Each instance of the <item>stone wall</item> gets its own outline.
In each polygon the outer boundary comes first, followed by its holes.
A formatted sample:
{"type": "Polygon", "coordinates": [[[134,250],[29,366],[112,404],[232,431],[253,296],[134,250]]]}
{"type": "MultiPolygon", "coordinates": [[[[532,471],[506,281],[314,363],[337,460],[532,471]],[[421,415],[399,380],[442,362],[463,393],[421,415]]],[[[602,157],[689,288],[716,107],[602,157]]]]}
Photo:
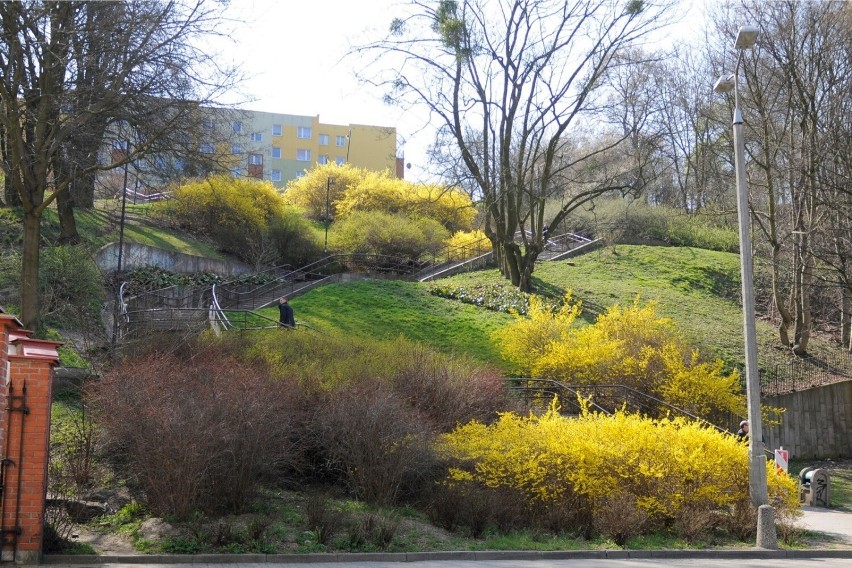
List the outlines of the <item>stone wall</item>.
{"type": "MultiPolygon", "coordinates": [[[[124,249],[122,257],[122,269],[128,271],[147,266],[155,266],[172,272],[185,273],[209,272],[223,276],[231,276],[253,271],[250,266],[237,262],[211,259],[169,251],[137,243],[124,243],[124,249]]],[[[107,272],[116,270],[118,259],[118,243],[111,243],[101,248],[96,255],[96,263],[102,271],[107,272]]]]}
{"type": "Polygon", "coordinates": [[[852,379],[842,382],[786,394],[765,397],[761,400],[764,405],[785,408],[786,412],[782,416],[782,424],[778,426],[766,426],[763,431],[767,449],[773,450],[781,446],[790,451],[791,459],[852,458],[852,379]]]}

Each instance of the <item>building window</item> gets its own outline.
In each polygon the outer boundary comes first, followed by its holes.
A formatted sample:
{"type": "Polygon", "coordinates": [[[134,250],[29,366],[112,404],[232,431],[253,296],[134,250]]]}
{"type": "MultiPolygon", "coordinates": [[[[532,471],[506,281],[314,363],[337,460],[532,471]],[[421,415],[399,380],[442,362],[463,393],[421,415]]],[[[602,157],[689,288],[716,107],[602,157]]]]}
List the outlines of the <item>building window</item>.
{"type": "Polygon", "coordinates": [[[319,164],[324,165],[328,163],[328,160],[329,156],[325,154],[321,155],[319,155],[317,160],[319,164]]]}
{"type": "Polygon", "coordinates": [[[209,143],[203,143],[200,147],[200,152],[206,154],[212,154],[215,152],[215,148],[213,144],[209,143]]]}
{"type": "Polygon", "coordinates": [[[231,176],[235,178],[240,177],[240,168],[238,167],[234,167],[232,168],[231,169],[231,176]]]}
{"type": "Polygon", "coordinates": [[[346,146],[346,141],[347,137],[345,136],[336,136],[336,146],[338,147],[342,147],[346,146]]]}
{"type": "Polygon", "coordinates": [[[242,152],[242,148],[240,144],[232,144],[232,154],[241,154],[242,152]]]}
{"type": "Polygon", "coordinates": [[[310,139],[312,136],[312,129],[309,127],[304,127],[300,126],[297,130],[297,137],[301,139],[310,139]]]}
{"type": "Polygon", "coordinates": [[[272,129],[272,135],[275,136],[281,136],[282,134],[282,125],[278,124],[273,124],[272,129]]]}
{"type": "Polygon", "coordinates": [[[242,132],[242,125],[240,121],[233,121],[232,124],[233,132],[238,133],[242,132]]]}
{"type": "Polygon", "coordinates": [[[282,178],[280,169],[272,169],[270,175],[270,177],[271,181],[276,182],[280,182],[282,178]]]}
{"type": "Polygon", "coordinates": [[[263,137],[262,133],[258,132],[255,132],[250,134],[250,141],[255,142],[261,142],[263,141],[263,137]]]}
{"type": "Polygon", "coordinates": [[[336,164],[340,166],[345,164],[345,158],[343,157],[337,157],[335,161],[336,164]]]}
{"type": "Polygon", "coordinates": [[[308,149],[297,149],[296,158],[299,161],[311,161],[311,151],[308,149]]]}
{"type": "Polygon", "coordinates": [[[202,128],[203,128],[207,130],[213,130],[214,126],[214,121],[212,120],[214,119],[206,118],[202,120],[202,128]]]}
{"type": "Polygon", "coordinates": [[[263,156],[260,154],[250,154],[249,157],[249,164],[254,165],[263,165],[263,156]]]}
{"type": "Polygon", "coordinates": [[[128,147],[129,145],[129,141],[125,140],[114,140],[113,143],[113,148],[117,150],[125,151],[128,147]]]}
{"type": "Polygon", "coordinates": [[[273,158],[280,159],[281,157],[281,148],[279,147],[273,146],[271,152],[271,157],[273,158]]]}
{"type": "Polygon", "coordinates": [[[327,146],[329,143],[329,135],[325,134],[322,134],[318,135],[318,141],[319,145],[327,146]]]}
{"type": "Polygon", "coordinates": [[[300,179],[306,176],[306,172],[304,171],[297,172],[296,179],[300,179]]]}

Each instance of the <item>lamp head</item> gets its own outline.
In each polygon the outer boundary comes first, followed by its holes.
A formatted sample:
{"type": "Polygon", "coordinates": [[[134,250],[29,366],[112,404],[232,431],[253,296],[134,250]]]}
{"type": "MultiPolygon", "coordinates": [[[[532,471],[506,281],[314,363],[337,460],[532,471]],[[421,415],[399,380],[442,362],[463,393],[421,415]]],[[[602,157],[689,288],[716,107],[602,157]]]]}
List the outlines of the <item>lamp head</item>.
{"type": "Polygon", "coordinates": [[[758,33],[758,29],[756,27],[749,25],[740,26],[736,39],[735,48],[741,50],[750,48],[755,44],[758,33]]]}
{"type": "Polygon", "coordinates": [[[715,83],[713,88],[715,92],[720,93],[727,93],[734,89],[735,85],[735,79],[733,74],[729,75],[724,75],[720,77],[715,83]]]}

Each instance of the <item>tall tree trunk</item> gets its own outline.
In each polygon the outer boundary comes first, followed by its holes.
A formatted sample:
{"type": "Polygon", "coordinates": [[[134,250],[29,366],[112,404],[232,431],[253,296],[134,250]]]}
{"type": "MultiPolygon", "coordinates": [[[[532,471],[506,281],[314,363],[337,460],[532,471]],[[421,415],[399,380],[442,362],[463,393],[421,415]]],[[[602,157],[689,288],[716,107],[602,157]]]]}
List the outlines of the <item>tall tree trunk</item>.
{"type": "Polygon", "coordinates": [[[24,230],[22,268],[20,286],[21,310],[21,319],[25,328],[35,331],[39,324],[39,296],[38,289],[40,250],[40,212],[26,211],[23,218],[24,230]]]}
{"type": "Polygon", "coordinates": [[[852,351],[852,320],[852,295],[847,284],[840,287],[841,303],[841,345],[850,351],[852,351]]]}
{"type": "Polygon", "coordinates": [[[796,310],[795,331],[794,336],[795,340],[792,348],[794,353],[799,356],[806,356],[810,335],[810,331],[812,318],[810,302],[810,292],[813,279],[812,260],[808,258],[803,260],[801,264],[801,269],[796,278],[796,286],[798,289],[798,301],[796,305],[796,310]]]}
{"type": "Polygon", "coordinates": [[[80,237],[77,230],[73,209],[74,201],[71,196],[68,187],[67,189],[57,192],[57,207],[60,224],[60,233],[59,242],[62,244],[76,244],[80,242],[80,237]]]}

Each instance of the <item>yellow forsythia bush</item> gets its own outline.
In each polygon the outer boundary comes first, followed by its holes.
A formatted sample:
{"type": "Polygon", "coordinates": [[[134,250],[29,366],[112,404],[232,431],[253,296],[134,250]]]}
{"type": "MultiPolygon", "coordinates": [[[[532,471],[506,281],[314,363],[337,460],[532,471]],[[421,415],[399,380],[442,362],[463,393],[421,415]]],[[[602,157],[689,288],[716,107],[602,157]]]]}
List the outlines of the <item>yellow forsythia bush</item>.
{"type": "Polygon", "coordinates": [[[546,354],[550,352],[552,344],[559,341],[580,314],[580,304],[571,301],[570,291],[565,297],[561,308],[555,313],[543,299],[534,295],[530,297],[527,317],[519,317],[514,324],[497,332],[497,337],[500,342],[503,357],[526,372],[546,354]]]}
{"type": "Polygon", "coordinates": [[[531,310],[528,317],[519,316],[516,322],[497,332],[495,336],[505,358],[531,377],[558,380],[570,385],[597,384],[620,384],[657,396],[666,402],[700,416],[707,416],[719,410],[743,415],[745,404],[739,386],[738,372],[726,373],[722,361],[709,362],[701,361],[696,350],[690,348],[671,320],[657,315],[655,302],[642,305],[637,301],[629,306],[614,305],[601,314],[593,325],[582,327],[573,326],[580,305],[573,306],[574,318],[544,309],[531,310]]]}
{"type": "Polygon", "coordinates": [[[450,260],[468,258],[475,254],[483,254],[491,250],[491,245],[483,231],[478,230],[472,231],[457,231],[445,242],[449,250],[450,260]]]}
{"type": "MultiPolygon", "coordinates": [[[[711,509],[723,514],[735,504],[748,499],[748,466],[747,447],[734,437],[697,422],[676,419],[655,420],[624,412],[611,416],[587,412],[579,418],[562,417],[554,403],[545,415],[523,417],[510,413],[503,414],[495,424],[469,423],[442,437],[438,444],[438,453],[451,463],[448,475],[448,483],[473,482],[492,489],[508,488],[522,493],[530,504],[557,507],[563,502],[586,502],[592,516],[601,514],[611,494],[627,494],[635,498],[636,507],[655,524],[677,517],[681,510],[711,509]]],[[[798,507],[795,482],[788,476],[777,475],[773,467],[769,474],[769,490],[774,502],[794,509],[798,507]]]]}
{"type": "Polygon", "coordinates": [[[357,212],[378,212],[415,218],[428,218],[439,222],[450,232],[470,230],[476,214],[471,198],[462,191],[442,185],[413,183],[397,177],[389,171],[373,171],[348,165],[325,164],[317,166],[307,171],[304,176],[288,183],[284,196],[287,202],[302,209],[308,217],[317,220],[325,219],[327,206],[330,220],[342,220],[357,212]]]}

